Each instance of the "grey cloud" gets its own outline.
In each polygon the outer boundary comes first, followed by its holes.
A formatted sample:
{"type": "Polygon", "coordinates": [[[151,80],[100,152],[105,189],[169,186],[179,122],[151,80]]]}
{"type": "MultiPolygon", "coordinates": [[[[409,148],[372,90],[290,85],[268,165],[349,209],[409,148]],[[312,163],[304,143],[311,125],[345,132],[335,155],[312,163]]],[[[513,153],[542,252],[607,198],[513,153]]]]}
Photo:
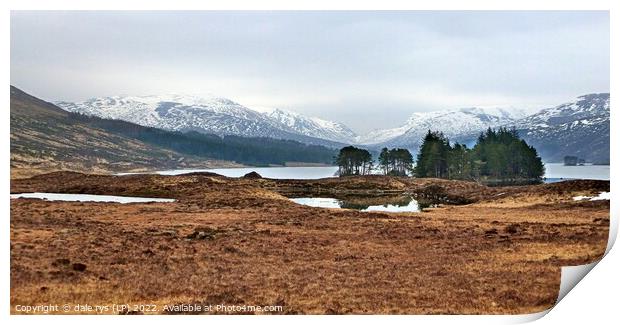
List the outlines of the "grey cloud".
{"type": "Polygon", "coordinates": [[[166,92],[212,93],[230,98],[249,106],[281,107],[312,115],[344,122],[361,132],[374,128],[396,126],[412,112],[471,106],[501,106],[531,108],[561,103],[584,93],[609,91],[609,13],[604,11],[536,12],[408,11],[394,12],[49,12],[14,11],[11,15],[11,83],[48,100],[82,100],[89,97],[122,94],[148,94],[166,92]]]}

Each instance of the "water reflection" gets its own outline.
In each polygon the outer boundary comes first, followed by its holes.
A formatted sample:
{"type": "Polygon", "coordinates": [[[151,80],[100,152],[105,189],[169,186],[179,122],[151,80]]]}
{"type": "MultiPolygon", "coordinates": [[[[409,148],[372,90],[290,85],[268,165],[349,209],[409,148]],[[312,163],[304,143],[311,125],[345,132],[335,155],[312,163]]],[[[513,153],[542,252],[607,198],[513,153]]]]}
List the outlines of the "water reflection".
{"type": "Polygon", "coordinates": [[[311,197],[297,198],[292,198],[291,200],[296,203],[313,207],[332,208],[353,209],[363,211],[401,212],[420,212],[422,207],[416,200],[408,196],[401,196],[397,197],[371,197],[349,198],[341,200],[334,198],[315,198],[311,197]]]}

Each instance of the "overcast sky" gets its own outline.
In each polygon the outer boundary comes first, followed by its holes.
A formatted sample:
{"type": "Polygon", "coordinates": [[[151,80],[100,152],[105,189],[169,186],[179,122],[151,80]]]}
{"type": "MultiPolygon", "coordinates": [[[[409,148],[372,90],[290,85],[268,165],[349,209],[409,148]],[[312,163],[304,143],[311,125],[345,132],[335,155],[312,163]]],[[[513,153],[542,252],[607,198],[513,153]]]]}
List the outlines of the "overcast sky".
{"type": "Polygon", "coordinates": [[[400,125],[412,112],[471,107],[502,107],[532,110],[560,104],[585,93],[610,91],[609,12],[461,12],[413,11],[409,12],[11,12],[11,83],[25,91],[49,101],[65,100],[80,101],[92,97],[126,94],[137,95],[169,93],[210,94],[229,98],[249,107],[276,107],[343,122],[359,132],[400,125]]]}

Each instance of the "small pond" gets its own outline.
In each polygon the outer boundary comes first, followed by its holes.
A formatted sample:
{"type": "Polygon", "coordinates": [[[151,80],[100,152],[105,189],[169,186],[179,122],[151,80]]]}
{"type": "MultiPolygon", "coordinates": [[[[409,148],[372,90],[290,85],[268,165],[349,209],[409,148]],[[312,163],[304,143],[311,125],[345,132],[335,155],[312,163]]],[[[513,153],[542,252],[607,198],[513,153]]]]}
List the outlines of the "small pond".
{"type": "Polygon", "coordinates": [[[37,192],[33,193],[10,194],[10,199],[29,198],[41,199],[51,201],[63,201],[86,202],[102,202],[131,203],[165,202],[174,202],[174,199],[153,198],[137,197],[116,196],[104,195],[78,194],[50,193],[44,193],[37,192]]]}
{"type": "Polygon", "coordinates": [[[351,199],[343,200],[332,198],[321,198],[305,197],[303,198],[291,198],[292,201],[298,204],[310,206],[314,207],[329,208],[354,209],[366,212],[374,211],[383,212],[420,212],[422,208],[415,199],[408,197],[387,198],[383,197],[351,199]]]}
{"type": "Polygon", "coordinates": [[[611,197],[610,192],[600,192],[599,195],[595,196],[579,196],[573,197],[573,200],[577,201],[586,200],[592,201],[607,200],[611,200],[611,197]]]}

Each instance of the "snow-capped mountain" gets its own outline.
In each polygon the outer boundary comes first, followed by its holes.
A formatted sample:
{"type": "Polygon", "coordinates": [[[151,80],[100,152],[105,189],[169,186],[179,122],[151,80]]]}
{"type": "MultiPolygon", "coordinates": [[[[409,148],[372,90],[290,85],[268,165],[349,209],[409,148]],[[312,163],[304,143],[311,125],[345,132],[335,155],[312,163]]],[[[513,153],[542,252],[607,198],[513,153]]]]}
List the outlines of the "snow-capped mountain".
{"type": "Polygon", "coordinates": [[[194,96],[176,95],[164,95],[162,96],[119,96],[95,98],[82,102],[75,103],[69,102],[56,102],[58,106],[68,111],[106,118],[123,120],[146,126],[175,131],[186,132],[193,131],[221,135],[235,135],[249,137],[268,137],[294,140],[311,144],[318,144],[336,147],[342,144],[337,142],[346,139],[347,135],[341,135],[337,132],[353,132],[338,123],[307,118],[297,114],[289,114],[290,118],[286,119],[283,114],[270,115],[253,110],[226,98],[212,97],[206,98],[194,96]]]}
{"type": "Polygon", "coordinates": [[[463,108],[458,110],[426,112],[419,112],[415,113],[401,126],[397,128],[382,130],[377,130],[356,139],[358,143],[372,145],[373,147],[384,146],[393,147],[397,146],[417,150],[423,137],[429,130],[434,131],[442,131],[449,139],[455,139],[472,133],[476,133],[491,127],[496,127],[514,122],[526,115],[520,110],[514,109],[510,110],[497,108],[463,108]]]}
{"type": "Polygon", "coordinates": [[[542,110],[526,117],[523,111],[517,109],[485,108],[467,108],[443,111],[413,113],[400,127],[375,131],[359,136],[343,124],[279,109],[263,109],[257,111],[225,98],[172,95],[158,96],[120,96],[97,98],[78,103],[58,102],[57,105],[66,110],[106,118],[123,120],[147,126],[182,132],[194,131],[222,135],[234,135],[250,137],[268,137],[286,139],[338,148],[345,144],[353,144],[374,149],[384,147],[404,147],[416,152],[427,130],[442,132],[453,141],[472,144],[480,132],[490,127],[516,127],[527,142],[535,146],[545,161],[561,161],[565,155],[575,155],[592,162],[609,162],[609,93],[584,95],[569,103],[542,110]]]}
{"type": "Polygon", "coordinates": [[[610,139],[610,94],[606,93],[582,95],[574,101],[543,110],[537,113],[521,119],[514,124],[523,138],[537,149],[544,161],[560,162],[566,154],[576,156],[589,162],[600,163],[609,163],[610,139]]]}
{"type": "Polygon", "coordinates": [[[534,114],[526,116],[521,110],[467,108],[458,110],[421,113],[415,113],[400,127],[392,129],[374,131],[364,136],[357,137],[356,140],[373,148],[388,147],[404,147],[416,152],[427,130],[442,131],[450,140],[473,145],[480,132],[488,128],[505,127],[517,129],[522,138],[535,147],[545,162],[561,162],[566,155],[577,156],[589,162],[600,163],[609,163],[610,121],[609,93],[583,95],[571,102],[541,110],[534,114]]]}
{"type": "Polygon", "coordinates": [[[274,109],[263,113],[271,119],[285,125],[289,128],[294,130],[298,133],[313,137],[330,140],[343,143],[348,143],[357,136],[353,131],[343,124],[337,122],[329,121],[314,117],[309,117],[293,112],[281,109],[274,109]]]}
{"type": "Polygon", "coordinates": [[[591,94],[580,96],[574,102],[565,103],[555,107],[544,109],[535,114],[526,117],[518,121],[515,126],[520,129],[529,129],[528,134],[532,134],[556,127],[560,127],[567,129],[575,125],[590,125],[608,121],[610,117],[610,93],[601,93],[599,94],[591,94]]]}

